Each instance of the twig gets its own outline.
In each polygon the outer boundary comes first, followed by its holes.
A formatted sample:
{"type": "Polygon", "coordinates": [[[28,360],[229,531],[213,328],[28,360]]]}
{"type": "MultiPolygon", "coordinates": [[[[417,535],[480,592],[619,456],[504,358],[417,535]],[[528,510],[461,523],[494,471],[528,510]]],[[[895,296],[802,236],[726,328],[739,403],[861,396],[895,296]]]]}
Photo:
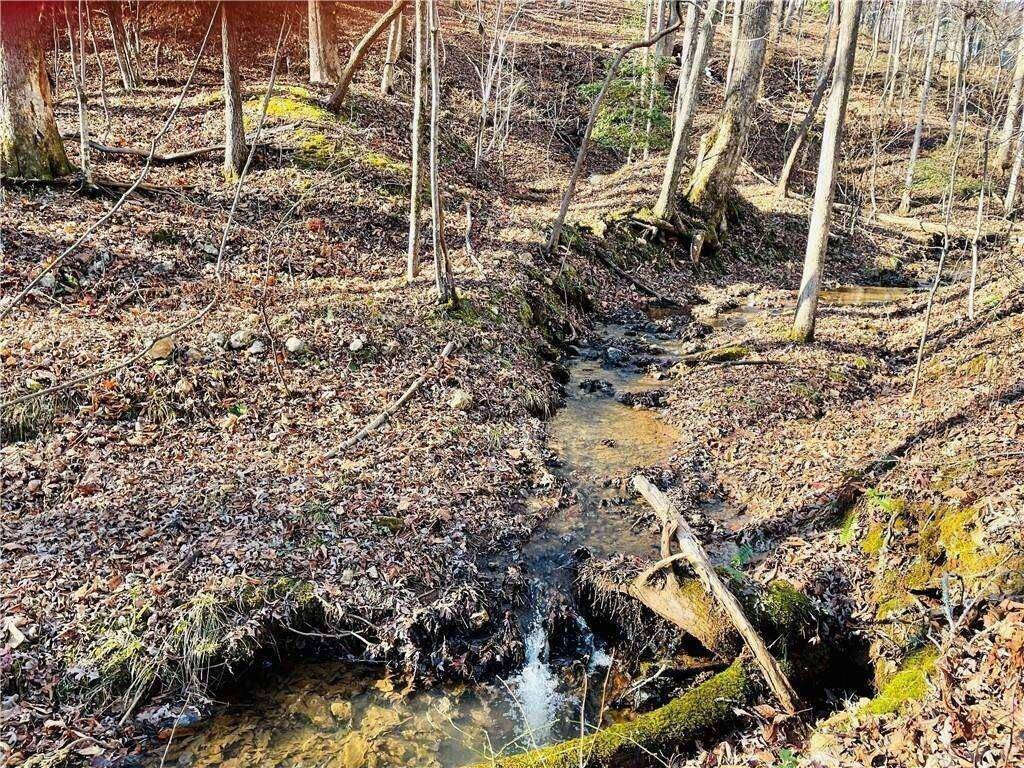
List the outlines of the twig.
{"type": "MultiPolygon", "coordinates": [[[[344,441],[335,449],[328,453],[326,458],[334,458],[344,450],[356,444],[374,430],[389,419],[391,415],[412,397],[425,380],[429,369],[424,369],[403,393],[399,398],[394,401],[357,433],[344,441]]],[[[445,347],[435,362],[439,362],[448,357],[455,348],[456,342],[452,339],[445,347]]]]}

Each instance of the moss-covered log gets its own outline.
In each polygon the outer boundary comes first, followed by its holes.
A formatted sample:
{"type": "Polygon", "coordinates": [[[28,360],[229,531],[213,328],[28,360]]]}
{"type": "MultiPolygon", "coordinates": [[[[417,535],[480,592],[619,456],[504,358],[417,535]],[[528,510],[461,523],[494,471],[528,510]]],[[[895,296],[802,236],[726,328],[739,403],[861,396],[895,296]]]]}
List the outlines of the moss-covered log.
{"type": "Polygon", "coordinates": [[[724,729],[736,719],[736,709],[751,701],[757,690],[755,677],[748,662],[736,659],[728,668],[660,708],[639,716],[629,722],[619,723],[586,736],[513,756],[501,757],[481,764],[475,768],[584,768],[599,766],[623,767],[650,763],[650,752],[666,754],[699,738],[724,729]]]}

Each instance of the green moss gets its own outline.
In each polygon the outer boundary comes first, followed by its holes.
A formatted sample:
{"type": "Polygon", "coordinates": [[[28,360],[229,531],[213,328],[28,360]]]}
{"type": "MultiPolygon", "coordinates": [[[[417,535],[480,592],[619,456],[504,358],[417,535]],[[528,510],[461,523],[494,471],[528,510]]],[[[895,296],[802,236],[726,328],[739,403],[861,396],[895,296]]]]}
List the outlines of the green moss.
{"type": "Polygon", "coordinates": [[[868,555],[877,555],[881,550],[884,543],[884,529],[879,525],[873,525],[868,528],[867,532],[861,543],[861,550],[868,555]]]}
{"type": "MultiPolygon", "coordinates": [[[[304,121],[325,123],[337,121],[335,116],[327,110],[315,103],[308,93],[304,95],[300,94],[301,89],[293,89],[291,97],[277,96],[271,96],[267,103],[267,118],[271,120],[277,119],[288,122],[304,121]]],[[[246,129],[255,128],[255,123],[262,109],[263,97],[247,100],[242,107],[246,113],[246,129]],[[250,127],[249,123],[250,118],[253,122],[250,127]]]]}
{"type": "Polygon", "coordinates": [[[783,634],[787,634],[805,623],[807,618],[814,610],[808,597],[784,580],[776,580],[769,585],[760,596],[759,603],[759,613],[764,620],[770,621],[775,628],[783,634]]]}
{"type": "Polygon", "coordinates": [[[752,354],[752,350],[748,347],[740,345],[732,345],[712,349],[687,355],[682,358],[682,362],[689,366],[705,363],[725,362],[744,359],[752,354]]]}
{"type": "Polygon", "coordinates": [[[840,543],[847,546],[853,543],[858,522],[859,516],[855,508],[848,510],[843,517],[839,527],[839,539],[840,543]]]}
{"type": "Polygon", "coordinates": [[[927,677],[934,668],[938,653],[934,646],[930,645],[908,657],[876,697],[858,708],[858,714],[866,714],[881,715],[896,712],[909,702],[921,700],[927,691],[927,677]]]}
{"type": "Polygon", "coordinates": [[[713,730],[717,730],[734,719],[736,708],[745,705],[755,690],[746,665],[738,659],[725,670],[661,708],[638,716],[633,721],[620,723],[586,736],[528,752],[480,764],[508,768],[579,768],[583,766],[628,763],[628,758],[647,752],[667,752],[713,730]]]}
{"type": "MultiPolygon", "coordinates": [[[[668,60],[662,59],[646,67],[634,61],[625,61],[609,86],[599,111],[592,134],[593,141],[600,145],[621,152],[648,148],[658,150],[666,149],[671,141],[670,95],[664,87],[653,84],[652,75],[657,71],[664,72],[668,60]],[[649,135],[647,129],[648,123],[652,126],[649,135]]],[[[599,81],[580,86],[580,97],[590,103],[603,87],[604,78],[599,81]]]]}

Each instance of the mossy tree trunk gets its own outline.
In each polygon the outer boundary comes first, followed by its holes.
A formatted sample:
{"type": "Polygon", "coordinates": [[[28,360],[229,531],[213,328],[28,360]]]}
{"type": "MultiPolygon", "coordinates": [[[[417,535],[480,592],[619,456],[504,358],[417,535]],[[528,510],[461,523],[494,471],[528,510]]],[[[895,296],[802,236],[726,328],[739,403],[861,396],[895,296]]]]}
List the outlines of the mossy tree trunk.
{"type": "Polygon", "coordinates": [[[711,232],[716,231],[723,217],[727,200],[740,162],[757,96],[757,91],[764,59],[770,12],[772,5],[771,0],[752,0],[745,4],[742,36],[745,42],[740,49],[732,85],[726,95],[722,116],[717,125],[702,138],[701,147],[687,196],[691,204],[705,211],[711,232]]]}
{"type": "Polygon", "coordinates": [[[827,248],[834,196],[836,170],[847,103],[853,72],[859,22],[862,4],[861,0],[842,0],[837,9],[840,15],[840,27],[836,69],[826,114],[802,277],[792,335],[793,341],[808,342],[813,340],[823,263],[827,248]]]}
{"type": "Polygon", "coordinates": [[[0,6],[0,172],[5,177],[51,179],[71,172],[72,168],[67,158],[54,115],[49,84],[46,74],[41,43],[40,2],[3,2],[0,6]]]}
{"type": "Polygon", "coordinates": [[[224,174],[227,179],[235,178],[241,173],[245,163],[246,155],[245,135],[242,108],[242,96],[239,82],[234,17],[237,11],[228,1],[221,4],[221,27],[225,116],[225,143],[224,174]]]}
{"type": "Polygon", "coordinates": [[[341,63],[337,53],[336,44],[337,40],[336,27],[331,8],[324,0],[308,0],[308,36],[310,81],[314,83],[338,83],[341,73],[341,63]]]}

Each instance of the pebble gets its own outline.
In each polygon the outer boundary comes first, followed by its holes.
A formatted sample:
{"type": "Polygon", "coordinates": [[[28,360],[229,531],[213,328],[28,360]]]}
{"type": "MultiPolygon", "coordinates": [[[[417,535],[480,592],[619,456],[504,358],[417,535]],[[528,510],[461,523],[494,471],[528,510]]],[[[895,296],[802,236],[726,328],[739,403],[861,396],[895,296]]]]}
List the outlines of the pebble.
{"type": "Polygon", "coordinates": [[[354,337],[351,341],[348,346],[349,351],[354,352],[358,352],[365,347],[365,343],[362,338],[358,337],[354,337]]]}
{"type": "Polygon", "coordinates": [[[158,340],[152,345],[146,353],[146,358],[157,360],[161,360],[169,358],[174,351],[175,345],[173,337],[166,337],[158,340]]]}
{"type": "Polygon", "coordinates": [[[304,352],[307,350],[308,346],[304,340],[294,336],[289,336],[285,342],[285,347],[288,352],[294,354],[299,354],[304,352]]]}
{"type": "Polygon", "coordinates": [[[37,283],[37,287],[43,290],[53,290],[56,286],[56,279],[54,275],[48,272],[41,277],[37,283]]]}
{"type": "Polygon", "coordinates": [[[266,350],[265,344],[258,340],[254,340],[247,350],[251,354],[263,354],[266,350]]]}
{"type": "Polygon", "coordinates": [[[250,331],[242,329],[237,331],[231,335],[228,341],[228,346],[232,349],[238,350],[249,346],[252,341],[252,334],[250,331]]]}
{"type": "Polygon", "coordinates": [[[225,334],[218,332],[212,331],[207,334],[207,342],[212,346],[222,348],[226,345],[227,341],[225,334]]]}
{"type": "Polygon", "coordinates": [[[473,403],[473,396],[468,392],[461,389],[456,389],[453,392],[449,401],[449,405],[452,409],[457,410],[465,411],[472,407],[473,403]]]}

